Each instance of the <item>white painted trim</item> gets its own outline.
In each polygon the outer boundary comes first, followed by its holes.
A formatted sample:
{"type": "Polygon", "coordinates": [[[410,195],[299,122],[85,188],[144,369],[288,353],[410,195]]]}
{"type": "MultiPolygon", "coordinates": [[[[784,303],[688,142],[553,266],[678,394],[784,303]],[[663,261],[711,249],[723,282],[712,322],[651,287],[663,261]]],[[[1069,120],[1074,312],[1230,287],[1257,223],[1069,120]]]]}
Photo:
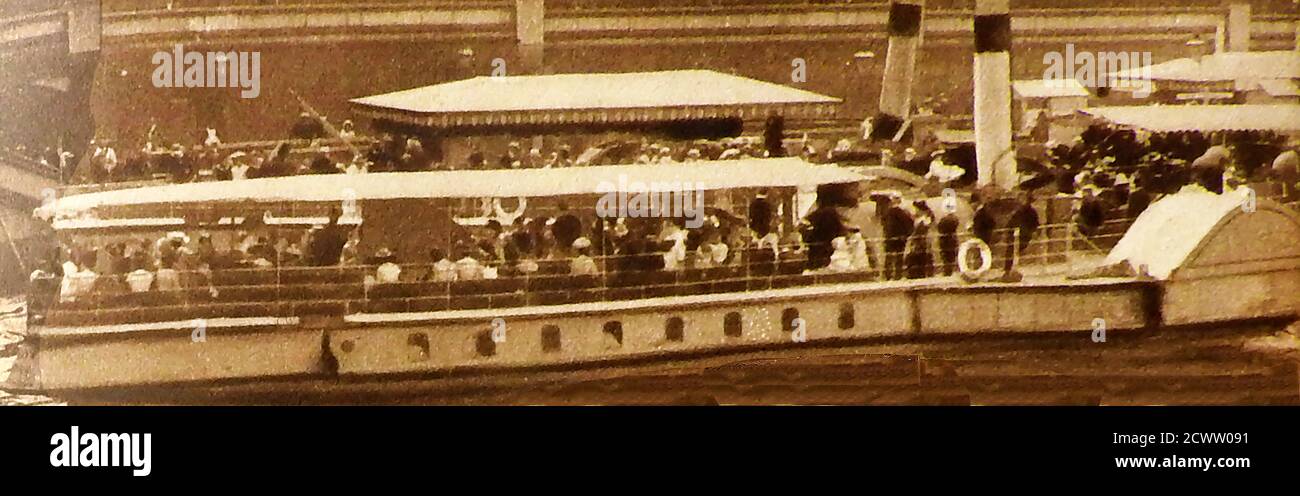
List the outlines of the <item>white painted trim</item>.
{"type": "Polygon", "coordinates": [[[974,284],[961,284],[956,277],[937,280],[923,281],[892,281],[822,285],[733,293],[723,293],[638,299],[634,300],[590,302],[573,304],[487,309],[455,310],[424,312],[360,313],[344,316],[345,322],[361,324],[378,323],[415,322],[516,317],[551,316],[574,313],[593,313],[627,311],[708,304],[732,304],[766,302],[773,299],[830,296],[840,296],[854,292],[917,289],[976,288],[1039,289],[1057,287],[1098,286],[1137,281],[1133,278],[1104,278],[1084,280],[1067,280],[1055,277],[1037,281],[1028,280],[1017,283],[1003,283],[989,282],[974,284]]]}
{"type": "Polygon", "coordinates": [[[196,321],[201,321],[206,329],[298,325],[299,317],[239,317],[237,318],[217,318],[145,323],[87,326],[51,327],[43,327],[39,329],[39,337],[59,337],[97,335],[108,335],[149,331],[172,330],[186,330],[193,329],[196,325],[196,321]]]}

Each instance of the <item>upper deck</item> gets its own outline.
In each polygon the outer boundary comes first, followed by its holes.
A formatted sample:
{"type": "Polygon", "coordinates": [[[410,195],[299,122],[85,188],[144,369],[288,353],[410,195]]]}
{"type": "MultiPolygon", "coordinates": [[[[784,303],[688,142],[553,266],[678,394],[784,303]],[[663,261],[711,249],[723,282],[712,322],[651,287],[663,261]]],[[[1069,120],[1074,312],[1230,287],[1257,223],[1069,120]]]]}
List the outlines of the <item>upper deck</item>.
{"type": "MultiPolygon", "coordinates": [[[[211,233],[215,248],[199,257],[195,244],[187,241],[188,258],[170,271],[177,284],[129,290],[129,267],[95,258],[87,292],[53,303],[43,324],[54,328],[188,325],[193,319],[245,319],[230,323],[280,323],[306,318],[364,323],[374,315],[396,315],[397,320],[430,313],[621,302],[661,298],[711,298],[772,290],[897,282],[905,277],[915,286],[951,283],[956,266],[935,233],[911,241],[908,253],[922,253],[892,274],[883,269],[889,248],[868,201],[844,214],[862,227],[863,247],[849,266],[809,270],[809,247],[798,240],[763,244],[747,235],[750,227],[744,211],[756,192],[769,190],[787,239],[816,196],[812,188],[830,184],[857,184],[868,178],[844,168],[785,158],[663,164],[508,170],[473,170],[314,175],[174,184],[93,192],[63,197],[41,209],[71,245],[83,240],[94,244],[137,243],[141,251],[156,252],[158,244],[140,243],[140,237],[182,232],[194,237],[211,233]],[[536,268],[515,269],[516,260],[500,253],[479,259],[495,275],[448,281],[438,276],[426,252],[437,247],[453,262],[467,239],[474,250],[501,235],[485,232],[485,219],[522,232],[527,219],[557,218],[567,207],[582,221],[582,236],[592,238],[591,269],[575,276],[573,267],[578,254],[564,246],[517,257],[535,263],[536,268]],[[666,232],[659,232],[649,244],[637,248],[599,239],[616,236],[616,220],[627,220],[631,229],[667,229],[654,225],[679,218],[612,219],[598,208],[612,194],[699,192],[713,224],[680,232],[692,239],[677,249],[666,232]],[[339,224],[356,235],[359,254],[395,247],[400,276],[380,278],[378,264],[362,256],[338,266],[314,267],[272,257],[260,265],[238,245],[251,235],[286,239],[273,253],[307,252],[306,240],[296,248],[287,247],[311,226],[325,223],[330,209],[342,213],[339,224]],[[484,198],[538,200],[509,216],[500,211],[475,220],[459,216],[467,209],[478,215],[484,198]],[[713,236],[728,248],[720,260],[706,260],[702,237],[713,236]]],[[[1043,284],[1062,284],[1061,275],[1088,267],[1067,263],[1096,259],[1121,236],[1129,220],[1117,219],[1085,239],[1070,223],[1046,224],[1012,256],[1043,284]]],[[[996,232],[992,267],[1002,269],[1014,230],[996,232]]],[[[58,279],[45,280],[45,294],[58,292],[58,279]]],[[[539,243],[551,227],[532,229],[539,243]]],[[[971,236],[961,228],[952,241],[963,242],[971,236]]],[[[969,220],[967,210],[957,215],[963,224],[969,220]]]]}
{"type": "MultiPolygon", "coordinates": [[[[593,257],[597,274],[571,275],[572,258],[538,259],[536,272],[505,274],[489,279],[436,281],[433,263],[399,263],[401,271],[396,282],[376,282],[377,265],[347,265],[327,267],[280,266],[263,268],[231,268],[178,272],[181,288],[130,292],[120,280],[126,276],[95,276],[95,291],[72,300],[52,301],[43,324],[54,333],[190,328],[196,319],[205,319],[211,325],[280,325],[312,318],[359,324],[433,319],[438,316],[472,315],[463,312],[482,311],[481,315],[572,305],[594,309],[647,300],[662,305],[687,305],[745,297],[816,298],[818,294],[935,287],[973,287],[953,275],[946,275],[938,251],[921,277],[890,279],[882,269],[884,238],[868,239],[873,263],[844,270],[808,270],[806,247],[783,245],[776,250],[745,247],[717,266],[698,266],[693,252],[678,269],[665,269],[661,262],[648,268],[636,266],[663,256],[664,252],[593,257]]],[[[1042,225],[1041,236],[1030,241],[1023,252],[1017,252],[1017,269],[1026,275],[1025,287],[1089,284],[1085,281],[1070,281],[1066,277],[1098,267],[1105,252],[1097,243],[1113,244],[1129,221],[1120,219],[1109,222],[1106,233],[1085,240],[1071,224],[1042,225]]],[[[59,278],[50,278],[33,282],[48,294],[57,293],[59,278]]],[[[1006,244],[993,246],[995,274],[1001,271],[1006,244]]]]}

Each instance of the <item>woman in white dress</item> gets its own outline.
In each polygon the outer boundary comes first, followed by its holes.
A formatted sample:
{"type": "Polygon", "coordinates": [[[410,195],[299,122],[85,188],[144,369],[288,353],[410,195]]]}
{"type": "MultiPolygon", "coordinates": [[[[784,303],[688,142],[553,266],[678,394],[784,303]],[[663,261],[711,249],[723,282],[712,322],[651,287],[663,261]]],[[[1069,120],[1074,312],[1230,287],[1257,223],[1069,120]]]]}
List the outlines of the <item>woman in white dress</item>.
{"type": "Polygon", "coordinates": [[[867,244],[860,230],[854,229],[851,232],[848,242],[851,258],[852,269],[856,271],[865,271],[870,269],[870,263],[867,244]]]}
{"type": "Polygon", "coordinates": [[[849,249],[848,242],[845,237],[840,236],[833,239],[831,243],[834,250],[830,258],[830,264],[828,268],[834,272],[847,272],[853,270],[853,256],[849,249]]]}

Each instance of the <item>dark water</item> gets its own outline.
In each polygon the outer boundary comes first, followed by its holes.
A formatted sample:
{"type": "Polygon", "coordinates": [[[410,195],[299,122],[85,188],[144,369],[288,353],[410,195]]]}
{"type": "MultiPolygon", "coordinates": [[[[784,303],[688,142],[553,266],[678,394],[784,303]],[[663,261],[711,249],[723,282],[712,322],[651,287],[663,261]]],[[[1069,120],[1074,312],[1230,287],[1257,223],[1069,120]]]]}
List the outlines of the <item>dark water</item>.
{"type": "MultiPolygon", "coordinates": [[[[0,298],[0,378],[6,377],[14,361],[13,354],[4,350],[12,350],[11,346],[20,341],[26,317],[24,312],[18,312],[24,305],[20,298],[0,298]]],[[[31,405],[58,405],[65,403],[61,400],[43,396],[15,394],[0,390],[0,406],[31,405]]]]}

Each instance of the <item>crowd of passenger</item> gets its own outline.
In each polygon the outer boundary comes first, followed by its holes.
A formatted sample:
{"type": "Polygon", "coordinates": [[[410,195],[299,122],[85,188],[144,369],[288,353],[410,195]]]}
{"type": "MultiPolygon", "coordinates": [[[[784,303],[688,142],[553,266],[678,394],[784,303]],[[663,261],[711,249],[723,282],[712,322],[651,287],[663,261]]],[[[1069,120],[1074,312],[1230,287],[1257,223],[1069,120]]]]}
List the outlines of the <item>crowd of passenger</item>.
{"type": "MultiPolygon", "coordinates": [[[[453,242],[451,249],[432,248],[427,255],[431,265],[423,275],[402,276],[400,263],[388,248],[366,263],[377,265],[376,283],[418,280],[442,282],[542,275],[605,276],[616,283],[621,275],[645,272],[732,268],[747,276],[770,276],[792,267],[794,274],[870,272],[884,279],[922,278],[956,273],[958,239],[971,227],[970,234],[992,244],[1005,241],[1005,231],[1018,231],[1022,252],[1038,227],[1038,215],[1025,195],[1009,227],[996,220],[992,209],[978,208],[971,226],[964,226],[955,211],[936,214],[924,200],[906,201],[898,194],[870,195],[874,209],[829,188],[809,215],[787,229],[778,217],[781,205],[762,192],[753,199],[744,218],[718,210],[707,216],[701,226],[691,229],[683,219],[607,218],[571,210],[562,202],[552,216],[526,217],[505,226],[494,219],[453,242]],[[937,241],[938,258],[930,247],[937,241]]],[[[314,263],[332,266],[334,250],[311,243],[309,251],[326,253],[314,263]]],[[[357,263],[343,249],[342,264],[357,263]]],[[[331,236],[331,246],[339,246],[338,236],[331,236]]]]}
{"type": "MultiPolygon", "coordinates": [[[[1294,145],[1283,136],[1271,132],[1239,131],[1210,133],[1192,132],[1156,133],[1094,124],[1069,143],[1048,142],[1041,160],[1020,158],[1018,167],[1023,179],[1018,189],[1032,192],[1039,198],[1072,197],[1075,203],[1075,217],[1082,235],[1093,236],[1111,217],[1134,219],[1160,196],[1177,192],[1188,187],[1221,194],[1246,186],[1266,188],[1255,193],[1288,202],[1300,201],[1300,158],[1294,145]]],[[[897,155],[882,151],[882,160],[889,165],[922,175],[931,183],[922,189],[934,197],[945,187],[969,189],[977,175],[973,145],[946,149],[922,150],[908,147],[897,155]]]]}
{"type": "MultiPolygon", "coordinates": [[[[628,273],[736,267],[748,275],[767,276],[794,265],[799,273],[870,272],[882,279],[923,278],[957,273],[958,242],[971,237],[1002,250],[1005,273],[1038,233],[1041,221],[1033,198],[1074,197],[1074,220],[1082,236],[1099,236],[1112,211],[1133,219],[1158,197],[1190,187],[1221,194],[1247,184],[1280,184],[1282,197],[1294,200],[1300,178],[1300,158],[1281,136],[1269,133],[1150,133],[1098,125],[1088,129],[1070,144],[1047,143],[1045,161],[1021,161],[1020,196],[984,202],[979,191],[970,196],[973,218],[963,221],[952,211],[937,212],[923,200],[905,201],[901,194],[846,195],[827,189],[807,216],[790,226],[776,218],[782,206],[760,193],[742,217],[715,210],[699,228],[687,228],[683,219],[604,218],[560,204],[556,210],[506,223],[494,220],[425,253],[396,253],[387,247],[361,254],[357,231],[338,223],[337,211],[326,225],[286,236],[281,231],[251,228],[216,246],[210,234],[174,232],[159,238],[64,248],[61,264],[47,263],[35,274],[61,279],[60,296],[67,302],[92,293],[126,293],[208,287],[216,295],[210,274],[212,270],[306,266],[373,266],[369,281],[379,284],[406,281],[446,282],[542,275],[600,276],[611,282],[628,273]]],[[[384,136],[363,156],[315,146],[306,163],[293,162],[287,143],[263,157],[249,157],[241,151],[213,161],[212,176],[232,180],[304,173],[363,173],[368,171],[440,168],[418,139],[384,136]],[[335,158],[353,156],[346,164],[335,158]]],[[[618,144],[633,163],[660,164],[768,155],[756,141],[738,139],[673,147],[647,141],[618,144]]],[[[540,168],[573,166],[576,159],[566,145],[549,152],[512,142],[494,159],[475,149],[464,168],[540,168]]],[[[937,153],[929,167],[931,184],[957,184],[965,172],[937,153]]],[[[321,121],[304,115],[294,137],[319,138],[324,132],[321,121]]],[[[166,150],[145,148],[170,168],[186,156],[183,147],[166,150]]],[[[99,146],[93,152],[101,165],[116,161],[112,148],[99,146]]],[[[214,133],[201,150],[216,150],[214,133]]],[[[339,132],[355,133],[349,122],[339,132]]],[[[920,160],[912,149],[905,160],[920,160]]]]}
{"type": "Polygon", "coordinates": [[[587,157],[575,156],[571,144],[560,144],[552,150],[536,147],[530,148],[525,152],[519,141],[511,141],[496,157],[476,145],[461,165],[434,163],[434,168],[453,169],[519,169],[565,167],[580,165],[667,164],[769,157],[772,153],[761,145],[760,140],[741,137],[715,140],[701,140],[676,142],[654,141],[643,139],[636,141],[612,141],[589,148],[586,152],[587,157]]]}
{"type": "MultiPolygon", "coordinates": [[[[188,288],[209,288],[214,298],[217,290],[212,286],[210,265],[216,253],[211,237],[203,234],[194,242],[182,232],[173,232],[157,239],[142,238],[108,243],[102,246],[77,246],[62,247],[58,256],[64,261],[57,263],[54,258],[45,259],[32,275],[33,282],[58,280],[59,301],[72,302],[93,295],[112,295],[158,291],[176,291],[188,288]]],[[[260,254],[259,247],[250,247],[249,253],[260,254]]]]}
{"type": "Polygon", "coordinates": [[[1070,144],[1047,143],[1047,162],[1028,167],[1031,178],[1021,185],[1022,189],[1039,189],[1077,197],[1079,230],[1088,235],[1095,233],[1106,220],[1106,211],[1119,208],[1127,218],[1135,218],[1160,196],[1177,192],[1188,187],[1223,195],[1249,185],[1273,185],[1276,191],[1258,191],[1260,195],[1268,194],[1284,201],[1297,200],[1297,183],[1300,179],[1300,157],[1294,147],[1288,147],[1285,137],[1269,132],[1241,131],[1212,133],[1190,132],[1155,133],[1099,126],[1092,126],[1070,144]]]}
{"type": "MultiPolygon", "coordinates": [[[[371,172],[551,168],[581,165],[638,164],[660,164],[765,157],[772,154],[758,139],[744,138],[687,141],[615,140],[584,148],[563,142],[524,147],[519,140],[493,146],[484,142],[470,145],[470,152],[463,158],[446,159],[437,142],[410,135],[383,133],[373,139],[360,137],[352,121],[346,120],[337,129],[327,130],[327,120],[303,113],[291,129],[290,138],[268,149],[239,150],[224,146],[215,129],[208,128],[206,138],[200,143],[189,146],[176,142],[168,144],[157,126],[151,127],[141,148],[124,153],[112,139],[100,138],[91,143],[87,170],[77,172],[74,178],[83,183],[99,184],[163,178],[171,182],[231,180],[311,174],[353,174],[371,172]]],[[[69,154],[66,167],[76,167],[76,159],[69,154]]]]}
{"type": "MultiPolygon", "coordinates": [[[[171,232],[158,238],[112,242],[102,246],[64,246],[61,264],[47,263],[33,274],[33,279],[58,279],[60,300],[73,301],[89,296],[205,288],[215,298],[219,291],[211,276],[216,270],[303,267],[361,267],[369,284],[422,281],[445,282],[560,275],[589,276],[614,286],[638,273],[731,269],[734,277],[856,272],[883,279],[922,278],[956,273],[958,232],[965,229],[954,213],[937,214],[923,201],[905,201],[898,194],[871,195],[872,209],[853,200],[831,200],[833,191],[804,219],[787,228],[778,216],[782,205],[761,192],[751,201],[745,218],[714,209],[699,227],[692,228],[681,218],[604,218],[560,204],[543,216],[523,217],[506,225],[493,219],[423,253],[397,253],[385,245],[363,254],[357,229],[339,223],[339,211],[331,212],[327,223],[301,231],[247,229],[215,240],[210,233],[171,232]],[[930,245],[939,246],[937,257],[930,245]]],[[[993,244],[999,241],[992,215],[977,213],[972,234],[993,244]]],[[[1025,203],[1027,222],[1021,235],[1021,251],[1037,227],[1037,214],[1025,203]]]]}
{"type": "Polygon", "coordinates": [[[151,127],[141,147],[121,152],[114,139],[98,138],[91,143],[88,164],[84,170],[77,171],[73,178],[81,182],[97,184],[162,178],[175,183],[212,180],[233,180],[266,177],[278,177],[309,173],[341,173],[362,171],[367,165],[359,152],[369,146],[365,140],[352,141],[359,137],[351,120],[343,122],[334,135],[325,131],[325,121],[304,114],[291,130],[290,138],[268,149],[233,149],[224,146],[215,129],[208,128],[206,137],[200,143],[188,146],[178,142],[168,143],[156,125],[151,127]],[[309,143],[304,147],[295,148],[295,143],[309,143]]]}

